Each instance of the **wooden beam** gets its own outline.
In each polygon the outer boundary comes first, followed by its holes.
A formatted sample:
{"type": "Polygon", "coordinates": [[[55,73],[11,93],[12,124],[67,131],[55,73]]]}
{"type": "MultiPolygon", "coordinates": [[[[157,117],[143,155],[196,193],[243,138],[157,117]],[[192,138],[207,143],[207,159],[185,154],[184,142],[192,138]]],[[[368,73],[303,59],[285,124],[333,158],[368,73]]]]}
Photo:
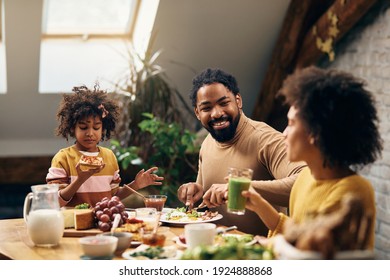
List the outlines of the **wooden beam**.
{"type": "Polygon", "coordinates": [[[265,121],[278,130],[283,130],[287,122],[286,117],[287,108],[278,100],[275,97],[285,78],[297,68],[305,67],[310,65],[314,65],[327,53],[330,59],[334,58],[333,48],[334,44],[342,38],[370,9],[379,0],[327,0],[322,1],[302,0],[292,0],[289,7],[276,45],[272,56],[271,61],[262,85],[252,117],[253,119],[265,121]]]}
{"type": "Polygon", "coordinates": [[[378,0],[336,0],[334,4],[329,8],[327,12],[322,15],[311,29],[306,35],[296,62],[296,67],[301,68],[315,64],[323,55],[327,54],[330,61],[334,60],[334,52],[333,47],[367,12],[378,0]]]}
{"type": "MultiPolygon", "coordinates": [[[[296,58],[305,35],[312,25],[335,0],[318,1],[314,0],[292,0],[287,11],[282,28],[275,46],[273,54],[256,103],[252,117],[258,120],[266,121],[271,125],[278,129],[277,124],[272,124],[273,120],[268,119],[275,106],[281,106],[275,99],[275,95],[280,88],[284,79],[294,70],[296,58]]],[[[283,127],[283,123],[279,126],[283,127]]]]}

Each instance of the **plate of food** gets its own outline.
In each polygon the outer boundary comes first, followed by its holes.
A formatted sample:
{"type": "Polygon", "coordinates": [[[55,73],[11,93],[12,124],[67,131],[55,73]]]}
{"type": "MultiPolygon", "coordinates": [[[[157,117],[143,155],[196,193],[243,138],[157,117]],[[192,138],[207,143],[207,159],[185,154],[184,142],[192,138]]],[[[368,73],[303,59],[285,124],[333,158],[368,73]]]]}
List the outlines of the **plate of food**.
{"type": "Polygon", "coordinates": [[[143,244],[134,249],[126,251],[122,254],[123,258],[131,260],[150,260],[179,259],[182,255],[182,251],[178,250],[175,245],[162,247],[160,246],[151,246],[143,244]]]}
{"type": "Polygon", "coordinates": [[[213,222],[219,220],[224,217],[216,211],[215,212],[207,210],[204,212],[199,212],[195,210],[186,211],[184,206],[180,208],[176,208],[162,214],[160,220],[161,222],[173,225],[184,225],[192,223],[196,223],[213,222]]]}
{"type": "MultiPolygon", "coordinates": [[[[272,242],[273,246],[273,251],[277,259],[286,260],[320,260],[325,258],[319,251],[301,250],[297,248],[286,240],[284,236],[279,234],[274,237],[272,242]]],[[[371,250],[350,250],[346,251],[336,251],[332,259],[339,260],[368,260],[375,259],[375,253],[371,250]]]]}

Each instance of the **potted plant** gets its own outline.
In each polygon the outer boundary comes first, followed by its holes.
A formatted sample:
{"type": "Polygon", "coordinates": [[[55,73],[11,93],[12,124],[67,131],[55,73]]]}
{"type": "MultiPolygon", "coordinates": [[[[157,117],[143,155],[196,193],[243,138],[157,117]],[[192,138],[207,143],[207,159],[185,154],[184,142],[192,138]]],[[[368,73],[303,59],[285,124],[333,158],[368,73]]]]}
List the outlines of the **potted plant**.
{"type": "Polygon", "coordinates": [[[171,86],[163,68],[156,62],[161,54],[161,51],[152,52],[150,43],[149,47],[143,55],[137,53],[131,45],[128,45],[127,51],[124,57],[128,63],[128,68],[124,73],[114,84],[114,98],[116,98],[121,108],[121,118],[118,124],[117,139],[121,142],[122,146],[148,146],[138,124],[142,121],[142,114],[145,112],[150,113],[158,117],[165,122],[177,122],[184,126],[189,122],[187,117],[194,118],[193,112],[176,88],[171,86]]]}
{"type": "Polygon", "coordinates": [[[111,141],[114,150],[123,169],[127,169],[131,165],[137,165],[141,168],[148,168],[151,166],[159,166],[158,174],[165,177],[162,187],[155,187],[154,190],[160,193],[168,196],[166,206],[175,207],[181,205],[177,198],[177,189],[183,183],[196,180],[198,154],[200,146],[195,143],[196,134],[184,128],[178,123],[168,123],[160,119],[149,113],[143,113],[145,119],[139,123],[140,130],[151,145],[147,147],[133,146],[123,148],[118,141],[111,141]],[[144,159],[140,156],[147,153],[150,156],[144,159]],[[144,154],[141,149],[148,149],[144,154]]]}
{"type": "Polygon", "coordinates": [[[168,195],[168,203],[177,204],[176,192],[179,185],[196,176],[197,150],[192,142],[196,135],[184,127],[191,121],[187,118],[195,118],[192,110],[184,100],[178,90],[170,85],[169,80],[161,66],[156,63],[161,51],[152,52],[151,43],[145,53],[140,56],[130,44],[124,57],[128,62],[128,69],[114,84],[113,98],[117,99],[122,113],[117,128],[116,139],[111,141],[112,147],[121,165],[122,169],[134,171],[134,166],[149,168],[153,166],[158,166],[160,175],[165,177],[164,184],[160,191],[168,195]]]}

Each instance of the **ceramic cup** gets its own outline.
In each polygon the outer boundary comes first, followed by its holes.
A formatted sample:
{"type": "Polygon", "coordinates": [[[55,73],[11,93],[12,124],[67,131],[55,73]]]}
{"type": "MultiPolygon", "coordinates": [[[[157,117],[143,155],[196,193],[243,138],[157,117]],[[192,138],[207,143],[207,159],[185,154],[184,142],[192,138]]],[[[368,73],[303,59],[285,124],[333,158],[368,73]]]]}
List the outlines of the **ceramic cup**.
{"type": "Polygon", "coordinates": [[[196,224],[189,224],[185,225],[184,230],[185,234],[185,238],[187,246],[190,250],[198,246],[205,245],[213,245],[216,233],[216,225],[212,223],[198,223],[196,224]]]}

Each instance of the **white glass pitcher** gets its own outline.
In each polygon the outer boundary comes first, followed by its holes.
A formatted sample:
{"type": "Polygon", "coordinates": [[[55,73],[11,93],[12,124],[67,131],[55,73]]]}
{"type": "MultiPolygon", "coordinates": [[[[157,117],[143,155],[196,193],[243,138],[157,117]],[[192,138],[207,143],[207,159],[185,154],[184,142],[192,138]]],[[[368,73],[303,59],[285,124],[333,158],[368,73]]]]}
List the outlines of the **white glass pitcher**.
{"type": "Polygon", "coordinates": [[[64,232],[64,218],[59,206],[58,193],[59,185],[55,184],[44,184],[42,185],[35,185],[31,187],[32,193],[27,194],[24,203],[23,216],[27,226],[27,230],[30,237],[34,244],[37,246],[49,247],[58,245],[61,238],[64,232]]]}

